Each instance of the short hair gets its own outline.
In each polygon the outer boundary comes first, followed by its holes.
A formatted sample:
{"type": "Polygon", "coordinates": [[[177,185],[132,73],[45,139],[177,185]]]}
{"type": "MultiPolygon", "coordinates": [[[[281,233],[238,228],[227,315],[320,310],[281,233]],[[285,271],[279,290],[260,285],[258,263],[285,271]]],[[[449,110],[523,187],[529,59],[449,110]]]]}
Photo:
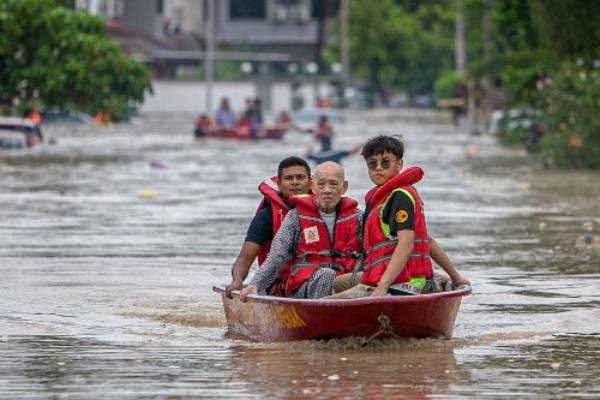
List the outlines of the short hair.
{"type": "Polygon", "coordinates": [[[295,156],[291,156],[284,159],[279,163],[278,170],[278,175],[277,173],[278,178],[281,178],[283,173],[283,169],[294,166],[300,166],[305,168],[308,177],[312,176],[311,175],[311,170],[309,165],[307,161],[299,157],[295,156]]]}
{"type": "Polygon", "coordinates": [[[379,135],[368,140],[362,149],[361,154],[366,160],[369,157],[387,152],[394,154],[399,160],[402,160],[404,152],[404,143],[401,135],[390,136],[384,135],[379,135]]]}

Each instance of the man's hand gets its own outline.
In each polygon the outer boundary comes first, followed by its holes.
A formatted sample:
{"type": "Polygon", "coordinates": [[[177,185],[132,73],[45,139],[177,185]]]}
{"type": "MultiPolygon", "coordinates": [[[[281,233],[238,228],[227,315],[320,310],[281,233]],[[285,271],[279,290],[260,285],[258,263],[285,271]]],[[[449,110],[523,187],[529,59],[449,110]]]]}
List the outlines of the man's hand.
{"type": "Polygon", "coordinates": [[[249,285],[241,290],[240,293],[240,299],[242,302],[246,302],[247,301],[246,297],[250,294],[257,294],[258,292],[257,286],[253,285],[249,285]]]}
{"type": "Polygon", "coordinates": [[[370,297],[378,297],[385,296],[387,293],[388,289],[383,287],[377,286],[374,290],[370,295],[370,297]]]}
{"type": "Polygon", "coordinates": [[[235,290],[240,290],[242,287],[242,281],[241,281],[234,279],[225,289],[225,293],[228,298],[232,298],[232,294],[231,292],[235,290]]]}
{"type": "Polygon", "coordinates": [[[452,279],[453,286],[456,288],[461,285],[466,285],[470,286],[471,285],[470,281],[466,279],[459,275],[459,276],[452,279]]]}

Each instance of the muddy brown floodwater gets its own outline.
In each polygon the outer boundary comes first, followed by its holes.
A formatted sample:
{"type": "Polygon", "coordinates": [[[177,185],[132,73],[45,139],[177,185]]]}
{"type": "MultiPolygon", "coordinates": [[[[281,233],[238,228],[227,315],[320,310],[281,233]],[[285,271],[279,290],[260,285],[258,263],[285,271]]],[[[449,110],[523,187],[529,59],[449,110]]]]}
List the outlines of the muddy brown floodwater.
{"type": "MultiPolygon", "coordinates": [[[[227,283],[231,267],[259,198],[256,188],[260,180],[273,174],[281,157],[303,154],[310,137],[291,133],[282,141],[248,143],[212,140],[194,143],[191,138],[192,115],[150,114],[136,124],[107,127],[47,126],[46,133],[58,142],[21,153],[0,152],[0,399],[112,398],[286,398],[600,398],[600,248],[580,242],[582,235],[600,235],[600,174],[596,172],[544,172],[519,149],[502,149],[490,137],[473,137],[457,131],[432,113],[406,112],[394,114],[352,113],[347,124],[338,128],[337,148],[349,147],[379,132],[403,133],[407,145],[405,165],[421,165],[427,174],[418,187],[426,205],[430,231],[472,283],[474,294],[463,301],[452,340],[390,340],[363,347],[354,339],[273,344],[262,344],[228,338],[219,296],[211,291],[212,285],[227,283]]],[[[365,166],[358,155],[344,160],[352,197],[361,198],[369,187],[365,166]]]]}

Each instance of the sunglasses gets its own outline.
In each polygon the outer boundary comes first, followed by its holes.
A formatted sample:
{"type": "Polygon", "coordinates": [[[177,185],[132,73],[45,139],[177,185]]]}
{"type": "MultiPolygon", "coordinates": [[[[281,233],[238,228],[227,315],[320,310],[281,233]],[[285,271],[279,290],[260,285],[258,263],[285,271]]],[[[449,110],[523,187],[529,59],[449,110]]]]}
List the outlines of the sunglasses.
{"type": "Polygon", "coordinates": [[[376,170],[379,165],[384,170],[390,168],[390,167],[395,160],[384,159],[380,161],[376,160],[371,160],[367,161],[367,165],[369,170],[376,170]]]}

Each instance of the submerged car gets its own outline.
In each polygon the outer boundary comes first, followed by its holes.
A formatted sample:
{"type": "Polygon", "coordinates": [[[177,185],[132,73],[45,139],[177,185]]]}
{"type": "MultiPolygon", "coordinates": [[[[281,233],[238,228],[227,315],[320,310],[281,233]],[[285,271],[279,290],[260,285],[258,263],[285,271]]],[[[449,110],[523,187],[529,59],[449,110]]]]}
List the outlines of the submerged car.
{"type": "Polygon", "coordinates": [[[32,121],[28,119],[9,117],[0,117],[0,149],[22,149],[34,146],[43,142],[43,137],[39,126],[32,121]]]}

